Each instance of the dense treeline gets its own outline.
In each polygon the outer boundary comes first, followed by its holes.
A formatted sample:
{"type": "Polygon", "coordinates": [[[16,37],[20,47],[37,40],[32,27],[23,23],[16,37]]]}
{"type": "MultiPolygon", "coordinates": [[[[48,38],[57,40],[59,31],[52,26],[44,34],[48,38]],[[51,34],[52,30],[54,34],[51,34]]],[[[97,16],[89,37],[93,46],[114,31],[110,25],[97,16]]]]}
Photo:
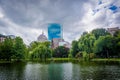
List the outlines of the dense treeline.
{"type": "Polygon", "coordinates": [[[63,46],[60,46],[55,49],[51,49],[50,45],[52,44],[49,42],[37,42],[35,41],[31,43],[29,47],[30,55],[30,59],[34,60],[35,59],[44,61],[45,60],[48,58],[55,57],[59,58],[68,57],[69,51],[69,49],[63,46]]]}
{"type": "Polygon", "coordinates": [[[71,49],[67,48],[63,46],[60,46],[55,49],[50,48],[51,44],[50,42],[39,42],[35,41],[29,44],[31,45],[27,46],[26,46],[23,41],[22,38],[18,37],[14,38],[16,39],[6,38],[4,42],[0,42],[0,60],[22,60],[26,59],[37,60],[45,61],[48,58],[56,57],[57,58],[68,58],[66,57],[73,58],[82,58],[86,60],[90,60],[88,59],[96,57],[103,58],[116,58],[120,57],[120,30],[119,30],[112,35],[105,29],[101,28],[99,29],[95,29],[90,32],[91,33],[85,32],[83,32],[83,33],[77,42],[75,39],[72,43],[72,45],[71,49]]]}
{"type": "Polygon", "coordinates": [[[72,46],[71,51],[70,51],[73,56],[74,57],[79,54],[80,54],[84,55],[82,57],[90,59],[91,58],[96,57],[105,58],[116,57],[120,57],[120,30],[119,30],[112,35],[109,33],[108,32],[106,29],[100,28],[102,29],[95,29],[90,32],[91,33],[85,32],[83,34],[83,36],[82,34],[78,41],[74,41],[72,42],[72,46]]]}
{"type": "Polygon", "coordinates": [[[25,59],[26,52],[27,50],[25,44],[23,42],[22,38],[18,37],[14,38],[16,39],[6,38],[4,42],[0,42],[0,59],[3,60],[12,60],[10,59],[18,60],[25,59]]]}

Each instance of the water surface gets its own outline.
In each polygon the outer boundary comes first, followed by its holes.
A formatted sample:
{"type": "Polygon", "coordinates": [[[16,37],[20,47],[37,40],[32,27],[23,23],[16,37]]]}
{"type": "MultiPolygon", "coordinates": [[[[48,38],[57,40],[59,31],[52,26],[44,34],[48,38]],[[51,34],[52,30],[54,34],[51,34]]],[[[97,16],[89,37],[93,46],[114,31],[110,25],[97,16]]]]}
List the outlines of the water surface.
{"type": "Polygon", "coordinates": [[[64,62],[60,63],[54,62],[47,63],[33,62],[28,62],[26,63],[20,62],[18,63],[0,63],[0,80],[120,80],[120,63],[118,62],[78,62],[80,63],[64,62]]]}

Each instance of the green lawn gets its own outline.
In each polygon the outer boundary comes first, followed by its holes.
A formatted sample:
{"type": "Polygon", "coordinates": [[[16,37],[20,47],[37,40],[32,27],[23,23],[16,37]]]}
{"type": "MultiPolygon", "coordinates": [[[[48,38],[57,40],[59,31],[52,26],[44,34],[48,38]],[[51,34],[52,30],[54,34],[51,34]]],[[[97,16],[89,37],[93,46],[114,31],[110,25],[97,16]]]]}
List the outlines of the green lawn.
{"type": "MultiPolygon", "coordinates": [[[[46,60],[51,61],[51,60],[56,61],[70,61],[68,60],[75,61],[83,61],[83,59],[75,58],[51,58],[53,59],[49,58],[46,60]]],[[[120,61],[120,58],[93,58],[95,59],[91,59],[91,61],[120,61]]]]}
{"type": "MultiPolygon", "coordinates": [[[[74,62],[84,61],[82,58],[47,58],[46,62],[47,61],[76,61],[74,62]]],[[[120,58],[95,58],[93,59],[89,60],[91,61],[119,61],[120,63],[120,58]]],[[[15,61],[8,61],[0,60],[0,63],[10,63],[15,61]]],[[[36,60],[30,60],[33,61],[39,61],[39,59],[34,59],[36,60]]],[[[24,60],[27,61],[31,61],[29,60],[24,60]]],[[[24,61],[23,59],[22,61],[24,61]]]]}
{"type": "Polygon", "coordinates": [[[82,59],[74,58],[49,58],[46,60],[51,61],[80,61],[82,59]]]}
{"type": "Polygon", "coordinates": [[[96,58],[91,60],[92,61],[120,61],[120,58],[102,58],[104,59],[100,58],[96,58]]]}

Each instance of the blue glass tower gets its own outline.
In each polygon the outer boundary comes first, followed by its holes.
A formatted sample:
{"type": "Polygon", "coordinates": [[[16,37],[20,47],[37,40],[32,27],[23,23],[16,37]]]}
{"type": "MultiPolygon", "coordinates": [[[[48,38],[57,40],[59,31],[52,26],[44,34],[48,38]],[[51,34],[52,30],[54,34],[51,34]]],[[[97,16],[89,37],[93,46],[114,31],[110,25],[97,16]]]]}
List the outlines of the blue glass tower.
{"type": "Polygon", "coordinates": [[[62,38],[62,28],[60,24],[54,23],[52,23],[48,25],[48,39],[51,40],[54,38],[62,38]]]}

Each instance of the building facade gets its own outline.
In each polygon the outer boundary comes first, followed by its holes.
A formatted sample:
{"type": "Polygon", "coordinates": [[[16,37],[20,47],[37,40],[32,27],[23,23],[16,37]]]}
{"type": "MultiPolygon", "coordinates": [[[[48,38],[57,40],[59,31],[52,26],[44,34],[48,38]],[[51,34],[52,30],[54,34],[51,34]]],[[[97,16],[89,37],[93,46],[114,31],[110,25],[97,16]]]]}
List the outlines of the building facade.
{"type": "Polygon", "coordinates": [[[67,48],[71,48],[71,44],[69,42],[65,41],[63,40],[65,39],[58,38],[54,38],[52,41],[51,49],[52,47],[54,49],[60,46],[63,46],[67,48]]]}
{"type": "Polygon", "coordinates": [[[107,29],[109,33],[113,36],[116,31],[120,30],[119,27],[115,27],[113,28],[109,28],[107,29]]]}
{"type": "Polygon", "coordinates": [[[6,36],[1,34],[0,35],[0,42],[3,42],[6,38],[6,36]]]}
{"type": "Polygon", "coordinates": [[[51,48],[55,49],[56,48],[59,46],[59,42],[63,42],[64,40],[60,38],[53,38],[51,44],[51,48]]]}
{"type": "Polygon", "coordinates": [[[62,28],[60,24],[54,23],[52,23],[48,25],[48,39],[51,40],[55,38],[62,38],[62,28]]]}

